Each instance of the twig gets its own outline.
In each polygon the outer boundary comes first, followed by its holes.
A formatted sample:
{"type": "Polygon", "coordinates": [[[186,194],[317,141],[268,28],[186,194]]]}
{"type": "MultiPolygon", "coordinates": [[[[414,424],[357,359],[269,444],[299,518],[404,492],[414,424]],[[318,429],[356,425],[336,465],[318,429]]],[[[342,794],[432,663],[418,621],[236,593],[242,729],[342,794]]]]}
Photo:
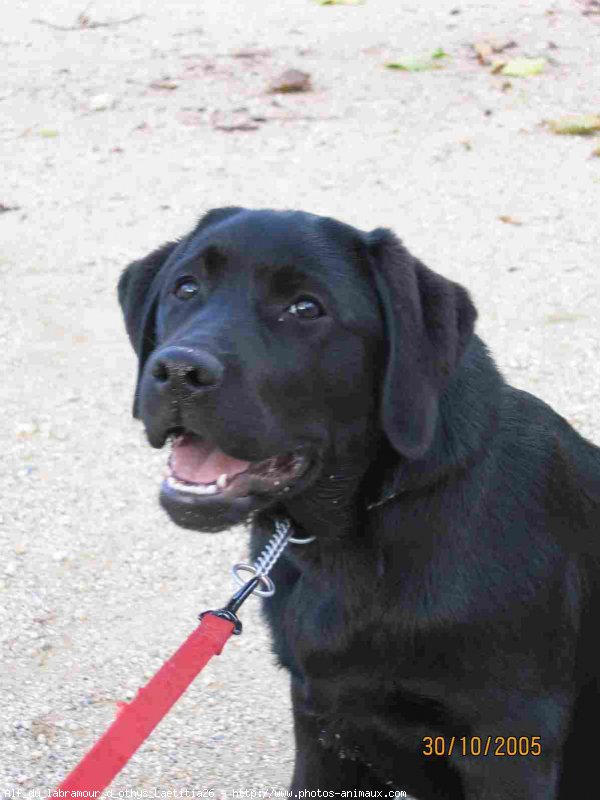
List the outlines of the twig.
{"type": "Polygon", "coordinates": [[[113,27],[124,24],[128,24],[145,16],[144,14],[139,14],[119,20],[101,22],[91,21],[83,15],[78,16],[78,24],[70,26],[66,26],[58,25],[43,19],[35,18],[31,22],[38,24],[43,25],[55,30],[66,31],[75,31],[105,27],[113,27]]]}
{"type": "Polygon", "coordinates": [[[213,129],[219,130],[227,132],[242,131],[253,131],[259,129],[259,125],[256,125],[249,122],[233,124],[228,125],[224,124],[213,124],[213,129]]]}

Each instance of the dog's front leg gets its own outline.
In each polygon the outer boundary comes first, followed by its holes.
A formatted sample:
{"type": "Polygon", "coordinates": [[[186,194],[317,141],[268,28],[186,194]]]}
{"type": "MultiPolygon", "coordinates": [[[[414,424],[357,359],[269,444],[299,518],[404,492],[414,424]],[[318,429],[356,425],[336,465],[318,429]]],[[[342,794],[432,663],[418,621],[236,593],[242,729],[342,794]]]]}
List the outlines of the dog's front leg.
{"type": "Polygon", "coordinates": [[[548,753],[537,758],[529,756],[517,756],[513,758],[465,758],[458,762],[463,784],[465,800],[522,800],[557,800],[558,794],[559,760],[548,753]]]}
{"type": "Polygon", "coordinates": [[[321,725],[318,718],[306,710],[300,686],[297,680],[292,680],[292,694],[296,748],[295,766],[290,789],[295,792],[318,789],[325,790],[384,789],[373,775],[365,764],[340,756],[339,751],[323,745],[321,725]]]}

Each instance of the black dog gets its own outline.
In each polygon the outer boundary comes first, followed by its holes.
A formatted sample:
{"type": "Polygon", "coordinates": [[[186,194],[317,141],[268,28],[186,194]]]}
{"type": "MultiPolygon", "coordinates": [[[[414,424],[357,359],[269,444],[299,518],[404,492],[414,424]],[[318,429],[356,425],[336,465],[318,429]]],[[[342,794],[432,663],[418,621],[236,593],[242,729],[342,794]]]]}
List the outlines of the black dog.
{"type": "Polygon", "coordinates": [[[600,452],[540,399],[506,385],[474,328],[476,311],[465,289],[426,268],[385,228],[366,233],[334,220],[300,212],[227,208],[210,211],[181,242],[168,244],[125,269],[118,288],[128,332],[141,364],[133,414],[143,420],[151,446],[159,448],[173,435],[170,472],[160,491],[162,503],[176,524],[211,532],[251,519],[253,552],[263,548],[278,516],[291,519],[297,537],[317,537],[310,545],[290,545],[273,573],[278,593],[264,605],[279,660],[291,673],[297,747],[293,789],[407,791],[422,800],[575,800],[586,785],[595,785],[600,722],[600,601],[600,452]]]}

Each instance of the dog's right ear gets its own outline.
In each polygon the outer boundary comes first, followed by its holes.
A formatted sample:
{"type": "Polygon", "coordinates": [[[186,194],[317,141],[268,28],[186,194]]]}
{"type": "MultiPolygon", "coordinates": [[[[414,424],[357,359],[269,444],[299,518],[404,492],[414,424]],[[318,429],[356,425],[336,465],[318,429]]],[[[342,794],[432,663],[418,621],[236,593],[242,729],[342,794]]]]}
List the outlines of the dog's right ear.
{"type": "Polygon", "coordinates": [[[132,262],[123,272],[118,283],[118,296],[125,320],[126,329],[139,361],[138,375],[133,406],[133,417],[139,418],[139,391],[140,379],[146,362],[156,345],[156,312],[160,283],[157,278],[161,269],[176,248],[180,248],[183,256],[189,242],[200,232],[225,220],[245,209],[233,206],[213,209],[202,216],[193,231],[181,241],[167,243],[140,260],[132,262]]]}
{"type": "Polygon", "coordinates": [[[156,279],[162,267],[178,244],[177,242],[168,242],[142,259],[132,262],[123,272],[118,283],[118,296],[124,317],[128,336],[138,357],[139,367],[133,407],[133,416],[139,419],[138,406],[138,397],[139,381],[145,364],[155,345],[155,323],[158,292],[156,283],[156,279]]]}

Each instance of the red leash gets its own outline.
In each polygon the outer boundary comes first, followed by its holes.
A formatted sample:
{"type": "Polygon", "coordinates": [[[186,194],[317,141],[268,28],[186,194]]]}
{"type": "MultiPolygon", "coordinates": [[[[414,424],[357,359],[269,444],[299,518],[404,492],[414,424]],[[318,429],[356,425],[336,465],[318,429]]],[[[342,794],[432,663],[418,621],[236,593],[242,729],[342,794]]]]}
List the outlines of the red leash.
{"type": "Polygon", "coordinates": [[[234,567],[234,574],[242,585],[222,610],[204,612],[200,615],[201,623],[175,653],[137,694],[131,703],[121,703],[117,718],[57,789],[66,792],[84,791],[97,793],[96,797],[108,786],[213,656],[219,655],[231,634],[241,634],[242,624],[235,614],[243,602],[255,591],[266,598],[274,593],[275,588],[268,574],[289,541],[300,544],[309,542],[313,539],[299,540],[290,538],[290,521],[275,520],[276,532],[265,547],[254,565],[238,564],[234,567]],[[238,574],[239,570],[249,572],[254,576],[244,584],[238,574]],[[259,584],[263,586],[263,590],[258,589],[259,584]]]}
{"type": "Polygon", "coordinates": [[[138,693],[131,703],[122,703],[115,720],[92,748],[58,788],[68,792],[79,790],[100,792],[108,786],[212,657],[220,654],[224,645],[232,634],[235,626],[233,620],[220,617],[209,611],[199,625],[173,655],[138,693]]]}

